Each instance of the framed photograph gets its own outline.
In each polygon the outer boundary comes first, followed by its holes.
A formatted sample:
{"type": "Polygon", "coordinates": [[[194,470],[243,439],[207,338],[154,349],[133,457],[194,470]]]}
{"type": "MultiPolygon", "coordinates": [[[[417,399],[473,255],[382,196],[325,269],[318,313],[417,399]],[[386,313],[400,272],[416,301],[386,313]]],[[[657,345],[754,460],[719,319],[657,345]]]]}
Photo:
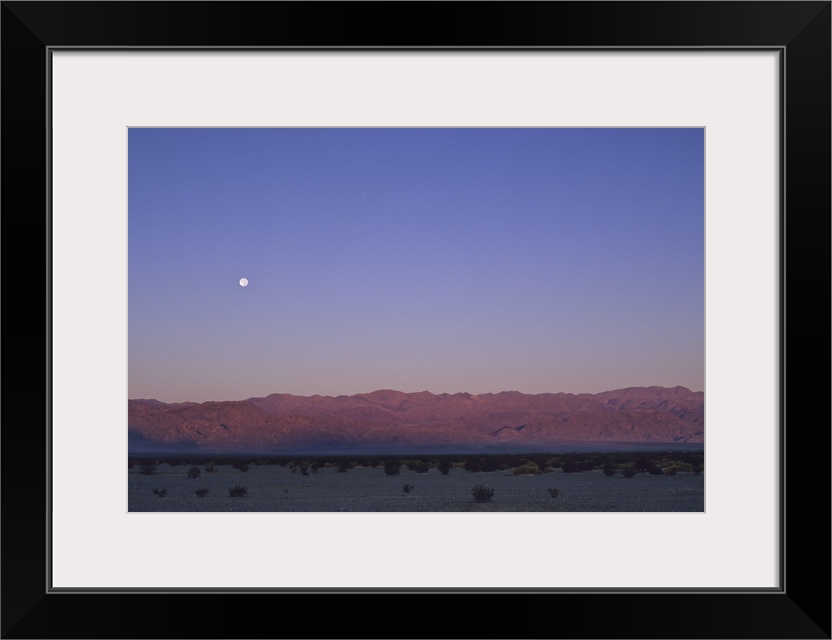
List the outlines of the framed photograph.
{"type": "MultiPolygon", "coordinates": [[[[357,622],[355,603],[381,603],[404,621],[421,596],[440,611],[469,610],[466,620],[415,635],[533,637],[830,637],[828,375],[829,298],[830,124],[830,2],[768,3],[74,3],[2,3],[4,292],[6,348],[3,445],[3,579],[3,637],[341,637],[357,622]],[[318,354],[279,381],[297,395],[347,395],[386,387],[355,355],[391,350],[390,337],[352,302],[385,269],[389,282],[380,315],[419,311],[394,285],[423,286],[422,299],[442,306],[423,280],[406,280],[400,237],[417,237],[421,220],[446,247],[468,255],[469,275],[514,287],[523,279],[528,309],[554,314],[553,292],[560,291],[564,317],[577,300],[605,298],[583,326],[596,340],[575,344],[576,357],[528,337],[524,359],[506,350],[488,359],[466,342],[510,323],[468,321],[429,384],[409,354],[390,387],[462,392],[473,370],[454,365],[467,360],[509,371],[479,392],[537,389],[529,380],[546,375],[539,354],[561,355],[574,378],[591,357],[626,370],[648,388],[651,362],[687,363],[694,348],[671,331],[686,314],[705,318],[699,374],[704,393],[704,474],[687,460],[662,460],[677,506],[701,483],[702,507],[691,508],[482,509],[370,509],[156,508],[176,504],[159,488],[148,503],[141,473],[124,473],[133,437],[152,447],[207,435],[194,415],[178,425],[181,440],[171,440],[153,403],[125,412],[125,400],[160,396],[164,403],[258,397],[266,416],[271,389],[187,396],[209,387],[220,358],[229,364],[216,389],[233,379],[250,389],[261,369],[266,333],[302,340],[314,318],[314,290],[347,276],[351,283],[337,312],[344,324],[375,328],[351,333],[328,321],[320,325],[333,342],[362,340],[361,348],[318,354]],[[589,213],[566,198],[592,167],[621,186],[612,196],[591,185],[600,249],[571,243],[597,265],[594,284],[578,283],[567,262],[524,260],[547,273],[490,268],[471,247],[507,245],[512,255],[570,248],[556,241],[555,207],[569,228],[589,213]],[[470,239],[476,220],[441,211],[457,203],[466,161],[494,183],[508,176],[548,206],[527,206],[527,216],[487,216],[493,232],[470,239]],[[686,132],[700,136],[701,224],[667,221],[685,207],[674,168],[686,132]],[[233,294],[199,291],[208,269],[229,270],[221,241],[249,237],[248,263],[233,278],[233,294]],[[341,620],[292,623],[275,633],[274,610],[303,596],[344,613],[341,620]],[[318,232],[291,221],[260,228],[240,207],[270,207],[277,188],[318,232]],[[669,267],[699,244],[700,295],[669,267]],[[249,303],[266,277],[285,286],[287,309],[249,303]],[[533,177],[554,146],[571,151],[543,190],[533,177]],[[385,201],[383,185],[403,185],[409,171],[431,190],[385,201]],[[367,238],[388,247],[387,263],[370,265],[346,245],[368,254],[367,238]],[[265,134],[285,153],[277,159],[251,162],[265,134]],[[181,616],[175,629],[145,614],[150,604],[181,616]],[[262,267],[271,247],[287,259],[281,275],[262,267]],[[154,344],[150,325],[177,331],[177,343],[154,344]],[[627,226],[633,207],[653,226],[627,226]],[[340,198],[365,208],[331,213],[340,198]],[[662,149],[641,166],[637,149],[662,149]],[[379,165],[380,147],[399,150],[379,165]],[[512,220],[533,235],[509,234],[512,220]],[[305,310],[306,322],[291,320],[292,308],[305,310]],[[632,178],[647,165],[654,181],[632,178]],[[639,315],[623,300],[641,300],[639,315]],[[331,376],[352,385],[323,385],[331,376]],[[627,260],[604,262],[618,250],[627,260]]],[[[438,361],[442,351],[427,349],[428,312],[412,330],[414,349],[438,361]]],[[[519,413],[487,432],[525,438],[519,413]]],[[[459,262],[437,260],[432,278],[460,279],[459,262]]],[[[360,637],[413,635],[362,621],[360,637]]],[[[480,212],[505,191],[468,187],[481,195],[480,212]]],[[[553,465],[563,475],[565,460],[523,460],[527,468],[553,465]]],[[[226,438],[236,424],[217,412],[218,438],[226,438]]],[[[434,463],[413,459],[400,493],[425,465],[434,463]]],[[[263,418],[273,439],[286,414],[263,418]]],[[[297,465],[278,482],[293,482],[308,470],[297,465]]],[[[522,331],[552,336],[525,319],[522,331]]],[[[631,463],[607,461],[614,475],[631,463]]],[[[505,479],[517,479],[506,459],[505,479]]]]}

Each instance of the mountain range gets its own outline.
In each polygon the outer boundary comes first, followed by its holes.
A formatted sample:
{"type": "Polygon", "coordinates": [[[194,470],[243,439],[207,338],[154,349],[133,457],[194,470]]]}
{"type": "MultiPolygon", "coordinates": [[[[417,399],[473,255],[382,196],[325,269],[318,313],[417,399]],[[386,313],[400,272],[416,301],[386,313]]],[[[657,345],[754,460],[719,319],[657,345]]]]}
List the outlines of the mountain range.
{"type": "Polygon", "coordinates": [[[653,386],[628,388],[594,394],[547,393],[530,395],[514,391],[473,395],[468,393],[434,394],[426,391],[415,393],[386,390],[348,396],[300,396],[278,393],[239,401],[166,403],[144,399],[127,400],[130,452],[180,450],[277,453],[299,451],[339,451],[383,449],[426,450],[539,449],[563,443],[587,443],[595,445],[607,443],[704,443],[704,392],[694,392],[679,386],[670,388],[653,386]]]}

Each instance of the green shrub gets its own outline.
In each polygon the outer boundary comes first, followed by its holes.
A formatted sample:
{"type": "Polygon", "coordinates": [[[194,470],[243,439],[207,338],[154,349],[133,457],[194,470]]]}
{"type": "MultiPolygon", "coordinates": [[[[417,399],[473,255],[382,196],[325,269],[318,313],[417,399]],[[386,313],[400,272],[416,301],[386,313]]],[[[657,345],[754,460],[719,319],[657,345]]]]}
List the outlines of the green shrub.
{"type": "Polygon", "coordinates": [[[541,470],[537,464],[533,462],[530,462],[525,464],[514,469],[513,474],[514,476],[523,475],[537,475],[541,474],[541,470]]]}
{"type": "Polygon", "coordinates": [[[610,477],[615,475],[616,471],[615,465],[611,462],[606,462],[603,467],[603,471],[606,476],[610,477]]]}
{"type": "Polygon", "coordinates": [[[157,469],[157,463],[143,463],[140,468],[140,473],[144,475],[152,475],[156,473],[157,469]]]}
{"type": "Polygon", "coordinates": [[[474,500],[478,502],[487,502],[491,500],[494,494],[494,490],[485,486],[480,484],[474,486],[471,490],[474,500]]]}
{"type": "Polygon", "coordinates": [[[400,474],[400,464],[398,460],[385,460],[383,464],[385,474],[391,476],[396,476],[400,474]]]}
{"type": "Polygon", "coordinates": [[[628,478],[633,478],[638,472],[636,468],[632,466],[626,466],[621,469],[621,473],[623,477],[628,478]]]}
{"type": "Polygon", "coordinates": [[[190,479],[194,479],[198,478],[201,474],[200,470],[198,466],[193,466],[188,470],[187,475],[190,479]]]}
{"type": "Polygon", "coordinates": [[[205,471],[208,473],[212,473],[216,471],[216,469],[215,465],[213,461],[210,461],[205,464],[205,471]]]}
{"type": "Polygon", "coordinates": [[[452,467],[452,463],[448,459],[444,459],[439,462],[438,467],[439,470],[442,475],[448,475],[452,467]]]}
{"type": "Polygon", "coordinates": [[[346,473],[352,466],[350,462],[346,461],[340,461],[337,466],[336,472],[341,473],[346,473]]]}

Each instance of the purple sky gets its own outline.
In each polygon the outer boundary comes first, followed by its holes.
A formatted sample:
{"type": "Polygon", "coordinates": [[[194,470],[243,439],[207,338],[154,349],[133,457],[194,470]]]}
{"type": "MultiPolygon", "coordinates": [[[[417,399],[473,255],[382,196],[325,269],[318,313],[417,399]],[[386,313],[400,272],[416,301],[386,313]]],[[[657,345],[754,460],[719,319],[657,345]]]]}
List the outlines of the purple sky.
{"type": "Polygon", "coordinates": [[[408,392],[596,392],[630,386],[684,386],[697,391],[704,389],[704,131],[700,129],[129,129],[129,397],[177,401],[233,400],[276,393],[340,395],[390,388],[408,392]]]}

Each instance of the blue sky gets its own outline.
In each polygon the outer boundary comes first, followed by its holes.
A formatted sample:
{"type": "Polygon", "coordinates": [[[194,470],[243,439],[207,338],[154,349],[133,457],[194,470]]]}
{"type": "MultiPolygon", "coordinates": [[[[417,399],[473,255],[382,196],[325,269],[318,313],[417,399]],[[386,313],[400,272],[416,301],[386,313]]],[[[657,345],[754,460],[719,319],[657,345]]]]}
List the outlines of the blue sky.
{"type": "Polygon", "coordinates": [[[174,402],[239,399],[276,393],[339,395],[389,388],[410,392],[596,392],[629,386],[662,385],[704,389],[704,131],[700,129],[129,129],[129,396],[174,402]]]}

